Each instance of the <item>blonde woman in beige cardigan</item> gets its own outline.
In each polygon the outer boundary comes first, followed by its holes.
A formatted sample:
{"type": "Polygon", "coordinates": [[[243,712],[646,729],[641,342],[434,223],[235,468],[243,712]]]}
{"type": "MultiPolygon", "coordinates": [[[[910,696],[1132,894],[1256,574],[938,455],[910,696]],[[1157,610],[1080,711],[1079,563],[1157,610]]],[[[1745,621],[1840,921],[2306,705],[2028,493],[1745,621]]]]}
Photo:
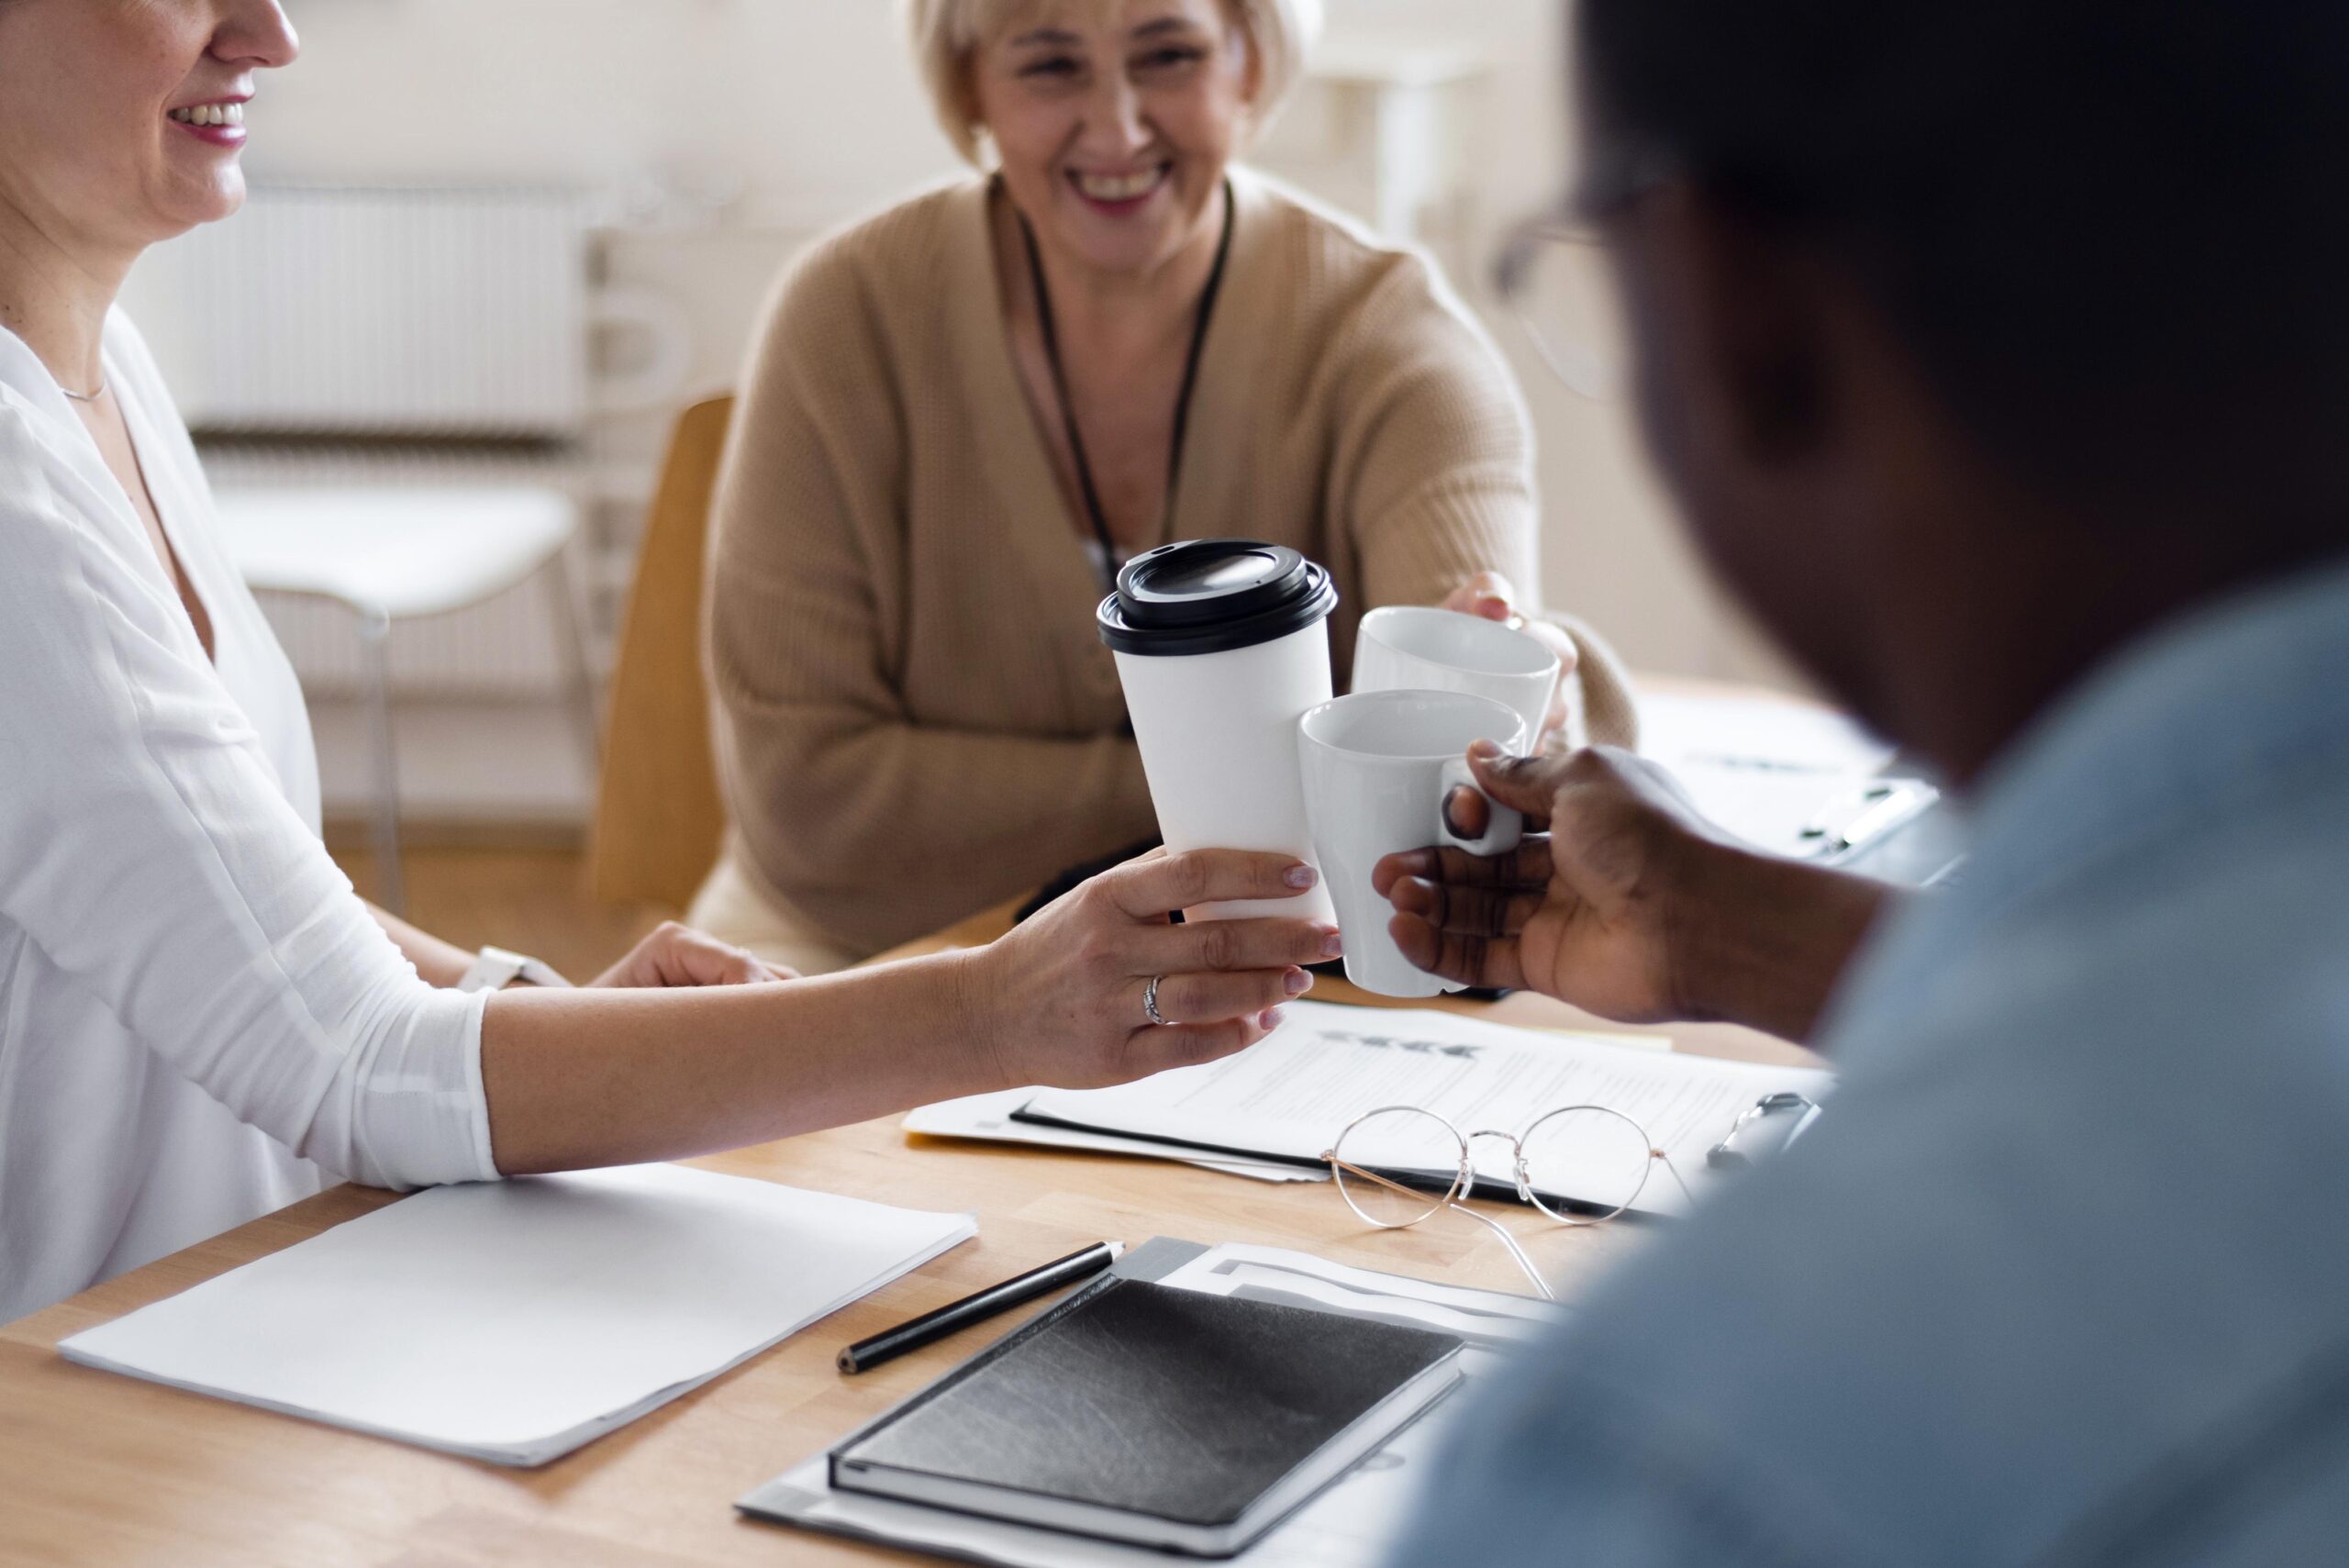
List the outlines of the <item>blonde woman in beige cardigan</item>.
{"type": "Polygon", "coordinates": [[[908,29],[943,126],[967,157],[995,172],[938,188],[814,247],[785,278],[748,370],[717,504],[708,651],[734,833],[691,918],[771,960],[821,973],[952,921],[1151,834],[1154,817],[1110,658],[1096,639],[1094,611],[1119,561],[1173,538],[1240,536],[1287,543],[1333,569],[1343,599],[1331,630],[1342,678],[1359,614],[1379,604],[1437,604],[1526,623],[1573,671],[1552,725],[1572,740],[1628,739],[1631,703],[1611,658],[1574,623],[1537,617],[1520,590],[1539,581],[1530,434],[1520,399],[1496,351],[1420,255],[1394,248],[1232,161],[1296,79],[1311,23],[1308,0],[908,0],[908,29]]]}

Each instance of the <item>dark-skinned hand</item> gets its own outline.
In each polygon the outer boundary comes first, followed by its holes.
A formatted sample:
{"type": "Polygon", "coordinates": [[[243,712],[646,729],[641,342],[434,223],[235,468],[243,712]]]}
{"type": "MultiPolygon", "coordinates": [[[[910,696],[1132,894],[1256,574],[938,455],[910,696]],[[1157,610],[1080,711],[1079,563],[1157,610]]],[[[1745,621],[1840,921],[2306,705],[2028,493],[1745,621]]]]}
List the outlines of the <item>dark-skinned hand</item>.
{"type": "MultiPolygon", "coordinates": [[[[1547,758],[1511,758],[1486,743],[1469,752],[1479,786],[1493,799],[1522,810],[1534,835],[1510,854],[1487,859],[1444,848],[1388,856],[1375,871],[1374,884],[1396,908],[1389,927],[1402,952],[1419,966],[1461,984],[1535,989],[1617,1021],[1729,1020],[1799,1040],[1809,1037],[1848,960],[1890,896],[1885,884],[1754,851],[1709,826],[1668,772],[1625,751],[1596,748],[1547,758]]],[[[1485,796],[1461,789],[1446,803],[1453,828],[1464,838],[1478,837],[1488,817],[1485,796]]]]}

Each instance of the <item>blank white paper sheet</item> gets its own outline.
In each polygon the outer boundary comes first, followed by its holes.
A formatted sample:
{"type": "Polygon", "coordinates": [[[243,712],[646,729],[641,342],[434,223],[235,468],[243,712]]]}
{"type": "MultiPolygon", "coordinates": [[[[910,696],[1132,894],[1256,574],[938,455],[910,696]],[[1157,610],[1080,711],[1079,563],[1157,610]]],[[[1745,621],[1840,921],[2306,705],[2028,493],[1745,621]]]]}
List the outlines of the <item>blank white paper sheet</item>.
{"type": "Polygon", "coordinates": [[[73,1362],[497,1463],[529,1466],[547,1462],[682,1395],[975,1235],[974,1216],[913,1211],[674,1165],[657,1164],[425,1191],[61,1343],[73,1362]]]}

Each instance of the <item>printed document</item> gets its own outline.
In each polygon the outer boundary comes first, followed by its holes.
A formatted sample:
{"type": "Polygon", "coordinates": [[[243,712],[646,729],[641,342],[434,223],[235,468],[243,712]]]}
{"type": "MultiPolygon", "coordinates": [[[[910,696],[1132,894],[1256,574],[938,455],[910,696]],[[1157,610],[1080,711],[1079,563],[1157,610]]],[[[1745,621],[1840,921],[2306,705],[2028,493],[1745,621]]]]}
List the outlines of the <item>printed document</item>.
{"type": "Polygon", "coordinates": [[[1274,1184],[1307,1183],[1329,1180],[1327,1172],[1272,1160],[1186,1153],[1163,1143],[1017,1120],[1015,1116],[1041,1090],[1024,1088],[993,1092],[932,1104],[907,1113],[900,1124],[905,1131],[924,1136],[1062,1148],[1175,1161],[1228,1174],[1274,1184]]]}
{"type": "MultiPolygon", "coordinates": [[[[1535,1032],[1430,1010],[1391,1010],[1298,1003],[1288,1006],[1286,1023],[1253,1048],[1219,1062],[1174,1070],[1116,1089],[1039,1092],[1020,1116],[1051,1124],[1165,1141],[1187,1149],[1318,1162],[1353,1120],[1376,1108],[1406,1106],[1433,1110],[1464,1134],[1491,1129],[1518,1136],[1544,1112],[1589,1104],[1619,1112],[1639,1124],[1697,1192],[1703,1192],[1709,1151],[1727,1134],[1739,1115],[1766,1095],[1788,1090],[1818,1102],[1827,1094],[1832,1076],[1820,1070],[1767,1066],[1659,1051],[1622,1037],[1535,1032]]],[[[1643,1212],[1677,1213],[1686,1207],[1675,1183],[1654,1172],[1633,1207],[1643,1212]]],[[[1478,1175],[1507,1184],[1511,1162],[1505,1142],[1486,1138],[1474,1143],[1478,1175]]]]}
{"type": "Polygon", "coordinates": [[[1879,777],[1895,757],[1895,750],[1836,712],[1795,700],[1652,693],[1641,701],[1642,752],[1672,773],[1701,816],[1735,837],[1768,853],[1794,859],[1837,860],[1848,848],[1842,834],[1861,844],[1882,838],[1934,806],[1940,792],[1917,780],[1879,777]]]}
{"type": "Polygon", "coordinates": [[[1859,776],[1876,774],[1893,761],[1897,750],[1840,714],[1807,702],[1733,695],[1668,693],[1647,693],[1640,699],[1641,752],[1677,773],[1690,766],[1714,765],[1754,771],[1859,776]]]}

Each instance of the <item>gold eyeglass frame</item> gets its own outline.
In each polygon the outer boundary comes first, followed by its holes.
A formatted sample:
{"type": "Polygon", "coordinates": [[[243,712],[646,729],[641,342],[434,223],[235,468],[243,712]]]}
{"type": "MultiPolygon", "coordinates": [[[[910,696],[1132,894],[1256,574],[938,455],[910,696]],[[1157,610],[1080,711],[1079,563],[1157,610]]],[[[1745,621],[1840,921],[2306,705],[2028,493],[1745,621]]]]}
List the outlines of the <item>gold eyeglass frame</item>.
{"type": "Polygon", "coordinates": [[[1557,1299],[1518,1240],[1497,1220],[1462,1203],[1478,1180],[1471,1159],[1474,1140],[1489,1138],[1505,1139],[1512,1149],[1512,1174],[1518,1197],[1557,1223],[1580,1229],[1608,1223],[1630,1209],[1644,1190],[1655,1163],[1662,1162],[1692,1207],[1695,1195],[1669,1156],[1656,1144],[1639,1122],[1617,1109],[1595,1105],[1573,1105],[1553,1108],[1534,1118],[1520,1135],[1489,1129],[1464,1134],[1443,1115],[1423,1106],[1397,1105],[1369,1109],[1348,1123],[1320,1159],[1330,1166],[1340,1196],[1358,1218],[1377,1229],[1407,1229],[1448,1207],[1492,1229],[1545,1301],[1557,1299]],[[1593,1113],[1615,1118],[1631,1129],[1648,1151],[1639,1180],[1621,1205],[1602,1214],[1582,1215],[1553,1208],[1533,1192],[1524,1144],[1544,1124],[1564,1115],[1593,1113]],[[1460,1147],[1459,1162],[1450,1185],[1438,1195],[1341,1159],[1338,1151],[1356,1129],[1371,1118],[1400,1112],[1426,1117],[1451,1132],[1460,1147]],[[1424,1211],[1405,1221],[1383,1220],[1364,1211],[1346,1187],[1348,1174],[1428,1205],[1424,1211]]]}

